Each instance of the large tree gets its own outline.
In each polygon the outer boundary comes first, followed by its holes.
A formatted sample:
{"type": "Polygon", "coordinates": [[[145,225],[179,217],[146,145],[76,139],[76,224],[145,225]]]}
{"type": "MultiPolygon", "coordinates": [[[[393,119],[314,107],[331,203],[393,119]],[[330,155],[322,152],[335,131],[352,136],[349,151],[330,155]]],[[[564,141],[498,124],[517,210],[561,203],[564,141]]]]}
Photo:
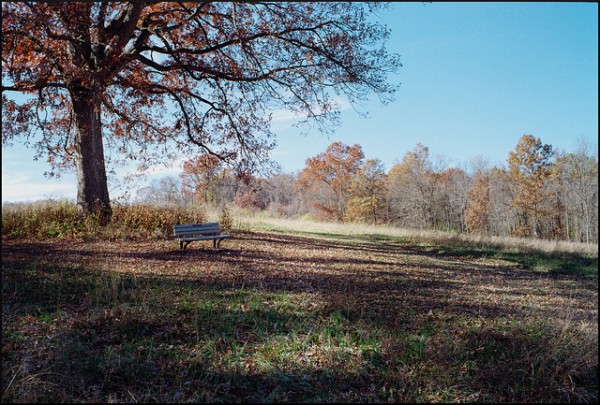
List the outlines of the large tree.
{"type": "Polygon", "coordinates": [[[389,30],[366,17],[374,6],[363,3],[234,2],[131,2],[11,2],[2,4],[2,89],[3,145],[10,144],[18,138],[37,145],[37,157],[46,155],[54,170],[75,166],[78,180],[78,208],[85,214],[98,210],[106,220],[110,217],[110,203],[106,178],[105,147],[109,147],[111,159],[117,156],[139,159],[142,167],[161,158],[167,161],[177,153],[209,153],[233,165],[241,171],[250,171],[268,160],[268,152],[273,146],[269,110],[287,108],[326,129],[337,121],[336,96],[345,95],[351,103],[363,99],[368,92],[376,92],[384,102],[390,100],[394,90],[386,76],[400,65],[398,56],[387,52],[383,46],[389,30]],[[26,92],[27,98],[8,98],[7,91],[26,92]]]}

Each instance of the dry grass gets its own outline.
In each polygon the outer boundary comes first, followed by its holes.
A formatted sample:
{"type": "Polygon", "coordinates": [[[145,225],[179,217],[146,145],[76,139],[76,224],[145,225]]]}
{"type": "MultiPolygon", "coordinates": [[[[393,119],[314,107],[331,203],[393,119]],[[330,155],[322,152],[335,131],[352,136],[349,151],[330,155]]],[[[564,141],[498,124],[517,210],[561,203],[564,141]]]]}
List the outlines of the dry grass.
{"type": "Polygon", "coordinates": [[[2,212],[2,234],[14,237],[36,237],[99,238],[107,240],[148,239],[157,239],[172,236],[172,228],[174,224],[183,223],[198,223],[205,222],[206,218],[205,210],[201,207],[197,208],[190,207],[185,209],[174,207],[159,207],[151,205],[141,205],[113,204],[113,210],[111,223],[105,227],[99,225],[97,219],[92,216],[85,218],[79,216],[74,202],[64,200],[60,201],[47,200],[33,203],[17,203],[3,205],[2,212]]]}
{"type": "Polygon", "coordinates": [[[476,246],[488,246],[519,251],[534,251],[546,253],[575,253],[598,258],[598,245],[571,242],[509,237],[490,236],[477,234],[462,234],[442,231],[430,230],[405,229],[384,225],[374,225],[320,222],[307,220],[265,217],[259,215],[252,216],[247,213],[237,214],[238,221],[237,226],[241,229],[257,229],[302,232],[314,234],[354,236],[373,236],[378,235],[404,239],[417,242],[428,241],[437,243],[476,246]]]}

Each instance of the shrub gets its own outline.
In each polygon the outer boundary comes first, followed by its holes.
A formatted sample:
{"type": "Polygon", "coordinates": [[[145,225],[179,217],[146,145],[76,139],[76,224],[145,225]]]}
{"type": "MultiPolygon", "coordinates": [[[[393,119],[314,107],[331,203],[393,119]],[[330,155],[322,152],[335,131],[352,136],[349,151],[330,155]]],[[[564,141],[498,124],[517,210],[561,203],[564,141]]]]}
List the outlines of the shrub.
{"type": "Polygon", "coordinates": [[[229,211],[226,206],[223,206],[219,219],[220,224],[222,232],[223,233],[230,233],[233,228],[233,219],[229,211]]]}

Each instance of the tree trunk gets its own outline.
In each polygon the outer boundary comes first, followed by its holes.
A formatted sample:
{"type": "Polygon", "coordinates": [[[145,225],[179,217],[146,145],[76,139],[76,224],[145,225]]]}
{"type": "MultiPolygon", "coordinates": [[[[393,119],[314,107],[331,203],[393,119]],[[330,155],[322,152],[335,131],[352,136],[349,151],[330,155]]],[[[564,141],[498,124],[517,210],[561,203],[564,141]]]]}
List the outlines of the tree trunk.
{"type": "Polygon", "coordinates": [[[77,197],[77,208],[79,213],[85,216],[96,215],[101,225],[105,225],[109,222],[112,213],[109,196],[104,157],[100,111],[100,103],[96,94],[93,90],[85,89],[71,92],[76,125],[75,142],[75,157],[77,173],[78,192],[77,197]]]}

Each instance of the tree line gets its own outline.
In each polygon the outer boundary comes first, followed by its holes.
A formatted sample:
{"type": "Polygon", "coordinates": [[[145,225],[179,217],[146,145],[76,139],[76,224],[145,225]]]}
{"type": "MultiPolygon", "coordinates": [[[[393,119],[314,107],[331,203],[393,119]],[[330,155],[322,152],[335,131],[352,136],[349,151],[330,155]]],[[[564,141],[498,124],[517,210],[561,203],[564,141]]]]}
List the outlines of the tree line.
{"type": "Polygon", "coordinates": [[[505,166],[491,166],[483,160],[472,161],[469,168],[448,167],[443,157],[432,157],[427,146],[419,143],[394,164],[387,173],[380,159],[366,159],[361,146],[334,142],[323,152],[306,160],[305,166],[298,174],[280,173],[260,177],[239,173],[211,154],[201,154],[186,162],[179,177],[163,178],[138,191],[137,198],[147,202],[182,205],[199,204],[217,207],[231,204],[253,211],[268,211],[271,215],[283,217],[310,217],[317,220],[380,224],[419,229],[432,229],[500,236],[513,236],[592,243],[598,243],[598,168],[597,145],[592,149],[587,141],[581,140],[573,152],[561,152],[532,135],[523,135],[508,156],[505,166]]]}

